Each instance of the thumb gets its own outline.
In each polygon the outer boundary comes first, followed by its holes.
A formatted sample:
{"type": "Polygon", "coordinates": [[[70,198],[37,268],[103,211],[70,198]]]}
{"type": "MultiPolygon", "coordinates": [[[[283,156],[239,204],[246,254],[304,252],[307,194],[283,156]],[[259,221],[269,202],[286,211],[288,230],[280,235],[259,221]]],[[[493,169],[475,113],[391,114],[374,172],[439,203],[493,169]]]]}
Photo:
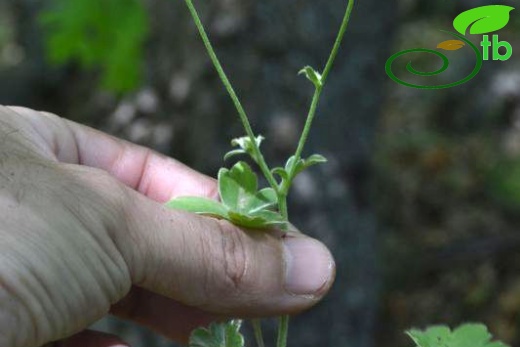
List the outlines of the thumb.
{"type": "Polygon", "coordinates": [[[333,281],[335,268],[333,259],[327,248],[318,241],[297,233],[290,233],[282,236],[280,232],[274,231],[267,232],[241,229],[228,222],[181,211],[168,209],[132,190],[127,190],[131,197],[125,199],[124,214],[126,230],[120,230],[116,238],[116,243],[128,264],[134,284],[182,302],[211,312],[249,316],[257,316],[296,312],[312,306],[327,292],[333,281]]]}

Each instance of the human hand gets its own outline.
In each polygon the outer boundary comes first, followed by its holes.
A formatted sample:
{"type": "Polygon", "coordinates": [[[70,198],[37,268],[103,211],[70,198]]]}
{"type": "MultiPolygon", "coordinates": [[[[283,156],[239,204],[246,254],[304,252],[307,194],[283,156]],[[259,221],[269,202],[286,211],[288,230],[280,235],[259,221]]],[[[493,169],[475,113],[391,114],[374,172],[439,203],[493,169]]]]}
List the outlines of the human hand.
{"type": "Polygon", "coordinates": [[[106,347],[127,346],[119,338],[85,330],[91,324],[109,313],[140,323],[171,339],[185,343],[193,328],[227,317],[255,317],[293,313],[306,309],[321,299],[331,286],[334,276],[334,263],[328,250],[319,242],[297,233],[263,232],[240,229],[228,222],[164,208],[163,203],[176,196],[193,195],[218,198],[216,182],[169,158],[56,116],[27,109],[0,107],[0,347],[35,347],[60,339],[59,347],[106,347]]]}

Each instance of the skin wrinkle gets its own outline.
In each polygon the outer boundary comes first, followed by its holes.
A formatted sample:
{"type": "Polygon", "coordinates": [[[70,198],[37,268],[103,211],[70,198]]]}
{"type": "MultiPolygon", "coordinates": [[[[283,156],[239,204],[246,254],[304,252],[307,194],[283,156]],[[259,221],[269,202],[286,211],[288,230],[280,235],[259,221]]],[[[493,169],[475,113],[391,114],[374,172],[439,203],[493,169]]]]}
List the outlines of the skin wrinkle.
{"type": "Polygon", "coordinates": [[[76,132],[75,132],[70,123],[66,120],[62,119],[62,121],[65,125],[71,136],[72,140],[72,141],[71,145],[74,146],[75,152],[76,153],[75,158],[75,163],[79,164],[80,165],[84,165],[81,163],[83,163],[79,144],[76,132]]]}
{"type": "Polygon", "coordinates": [[[221,228],[222,238],[221,236],[222,243],[221,243],[224,259],[223,259],[226,278],[231,284],[234,289],[238,291],[242,284],[247,267],[247,258],[244,251],[243,244],[241,240],[241,236],[236,235],[235,231],[219,222],[221,228]]]}
{"type": "Polygon", "coordinates": [[[193,305],[199,307],[204,307],[208,306],[209,295],[213,292],[213,288],[208,284],[212,282],[210,278],[211,273],[208,269],[212,268],[212,263],[214,260],[211,256],[210,249],[211,245],[208,239],[208,235],[205,233],[200,233],[199,237],[200,247],[202,251],[201,253],[203,258],[201,259],[201,263],[205,268],[198,270],[203,272],[202,283],[202,287],[203,291],[206,295],[203,294],[202,297],[198,298],[199,302],[193,305]]]}
{"type": "MultiPolygon", "coordinates": [[[[116,262],[110,254],[109,250],[106,249],[106,239],[103,243],[97,236],[97,233],[90,233],[86,232],[88,239],[94,244],[96,249],[99,249],[104,253],[98,257],[103,260],[111,263],[107,266],[103,266],[99,269],[103,272],[104,283],[110,284],[110,289],[106,286],[102,286],[99,281],[95,281],[99,289],[104,293],[106,297],[111,298],[111,303],[117,301],[113,298],[119,297],[113,293],[119,293],[118,288],[114,287],[111,274],[109,272],[109,268],[115,268],[122,270],[120,266],[116,262]]],[[[80,210],[74,209],[70,204],[65,204],[64,207],[66,209],[72,214],[81,225],[83,230],[87,230],[92,227],[85,220],[80,210]]],[[[128,290],[129,292],[130,284],[128,290]]],[[[95,276],[93,279],[95,280],[95,276]]]]}
{"type": "MultiPolygon", "coordinates": [[[[14,326],[23,326],[20,322],[24,320],[18,315],[22,312],[18,309],[14,309],[11,307],[22,307],[26,306],[19,296],[19,294],[10,286],[9,286],[6,278],[2,278],[2,272],[0,272],[0,291],[4,291],[6,293],[5,296],[10,299],[0,301],[0,307],[4,307],[0,312],[7,312],[8,317],[18,317],[18,319],[15,318],[15,322],[14,326]],[[8,301],[11,305],[5,310],[5,305],[8,301]]],[[[10,342],[11,340],[10,346],[12,345],[17,346],[16,335],[11,335],[10,342]]],[[[24,312],[28,312],[27,308],[24,312]]],[[[8,339],[8,335],[4,338],[8,339]]]]}
{"type": "MultiPolygon", "coordinates": [[[[30,301],[22,299],[26,292],[18,290],[13,289],[16,285],[16,281],[9,287],[6,280],[5,288],[7,288],[8,292],[15,301],[18,302],[20,309],[16,309],[16,313],[24,315],[19,319],[20,323],[20,326],[23,326],[22,322],[30,321],[29,326],[33,326],[32,335],[32,340],[29,336],[28,331],[25,331],[24,334],[13,334],[14,343],[14,347],[21,346],[23,341],[22,338],[26,340],[32,341],[36,341],[36,336],[37,338],[39,332],[37,320],[37,315],[33,312],[34,308],[30,306],[30,301]]],[[[21,288],[27,288],[30,286],[24,285],[23,277],[19,276],[19,279],[22,284],[21,288]]],[[[7,262],[13,263],[13,261],[8,258],[4,258],[3,261],[4,265],[7,262]]],[[[36,303],[32,302],[32,304],[41,307],[41,303],[37,301],[36,303]]],[[[15,263],[19,263],[21,261],[19,259],[15,259],[15,263]]],[[[17,274],[23,274],[23,271],[17,271],[17,274]]]]}
{"type": "MultiPolygon", "coordinates": [[[[100,197],[92,196],[87,196],[86,192],[79,193],[74,191],[74,189],[69,187],[74,187],[77,185],[71,184],[69,185],[63,185],[62,189],[70,193],[70,196],[76,196],[79,198],[72,200],[77,204],[79,204],[79,199],[81,199],[83,208],[78,207],[73,208],[71,204],[64,204],[64,207],[72,213],[81,224],[84,230],[98,230],[109,229],[106,225],[97,227],[88,224],[89,218],[81,211],[86,211],[85,207],[87,206],[97,211],[96,215],[107,215],[107,211],[113,210],[110,206],[106,207],[99,203],[104,200],[100,197]],[[93,201],[97,202],[95,204],[91,203],[93,201]]],[[[119,268],[123,274],[129,272],[127,267],[124,268],[109,255],[118,249],[111,237],[107,237],[111,242],[107,244],[106,240],[101,240],[101,234],[93,232],[87,234],[94,242],[98,247],[100,249],[104,251],[114,268],[119,268]]],[[[122,220],[126,221],[126,218],[119,218],[116,220],[122,220]]],[[[116,224],[113,222],[107,223],[111,225],[116,224]]],[[[94,219],[91,218],[90,221],[94,219]]]]}
{"type": "Polygon", "coordinates": [[[142,168],[138,176],[136,186],[135,184],[136,189],[144,195],[148,197],[150,192],[149,190],[151,186],[150,169],[150,164],[152,157],[152,153],[149,149],[146,153],[144,157],[142,168]]]}
{"type": "MultiPolygon", "coordinates": [[[[172,305],[175,301],[205,309],[202,317],[214,312],[236,315],[281,310],[292,305],[297,309],[307,306],[302,300],[287,301],[279,291],[278,276],[282,276],[280,240],[270,236],[260,236],[253,231],[242,231],[227,222],[168,209],[161,204],[174,195],[198,195],[218,197],[218,188],[214,181],[169,158],[157,155],[150,150],[127,143],[80,125],[52,116],[38,118],[36,112],[18,118],[15,126],[27,126],[26,133],[41,141],[24,121],[31,120],[33,129],[49,142],[45,145],[61,163],[52,163],[38,154],[42,149],[35,151],[20,138],[7,144],[20,154],[27,153],[19,163],[8,159],[17,172],[10,190],[22,194],[20,208],[27,208],[48,221],[48,225],[27,225],[34,239],[27,244],[18,238],[8,245],[33,248],[38,236],[49,237],[49,245],[42,246],[52,254],[27,256],[35,266],[32,270],[44,275],[41,269],[49,268],[49,275],[46,279],[49,290],[54,287],[58,307],[47,310],[62,331],[46,331],[43,323],[38,326],[47,340],[67,336],[89,323],[91,317],[105,314],[114,302],[135,290],[139,290],[138,298],[133,297],[130,309],[137,320],[172,338],[190,322],[194,309],[186,307],[186,322],[183,309],[172,305]],[[158,322],[157,314],[166,317],[179,317],[158,322]],[[57,265],[60,256],[64,261],[57,265]],[[142,284],[142,289],[132,285],[142,284]],[[270,297],[265,299],[266,289],[270,297]]],[[[27,313],[20,313],[25,329],[31,329],[27,313]]],[[[31,288],[20,288],[26,301],[31,295],[31,288]]],[[[39,300],[49,301],[41,289],[39,300]]],[[[14,235],[17,230],[14,224],[8,231],[14,235]]],[[[0,259],[3,247],[0,233],[0,259]]],[[[24,213],[16,213],[19,217],[23,220],[24,213]]]]}
{"type": "MultiPolygon", "coordinates": [[[[99,292],[99,293],[108,291],[107,290],[107,288],[103,288],[100,284],[98,280],[89,272],[84,274],[89,276],[93,279],[88,281],[90,282],[89,283],[97,285],[100,289],[98,290],[94,290],[95,292],[99,292]]],[[[110,284],[113,282],[113,273],[112,276],[108,274],[107,274],[103,277],[107,277],[106,278],[104,282],[110,284]]],[[[106,296],[112,298],[111,300],[115,302],[115,298],[119,293],[114,289],[110,291],[112,295],[106,296]]],[[[75,286],[79,291],[80,294],[84,292],[84,290],[82,289],[80,284],[79,284],[75,286]]],[[[78,326],[85,323],[82,321],[78,321],[74,326],[78,326]]],[[[108,256],[107,258],[106,256],[99,259],[110,259],[113,257],[108,256]]],[[[110,302],[107,302],[106,311],[108,311],[109,303],[110,302]]],[[[58,228],[64,230],[68,228],[66,226],[63,228],[58,228]]],[[[96,313],[96,317],[100,316],[100,313],[96,313]]],[[[85,304],[89,304],[86,302],[89,300],[85,300],[85,304]]],[[[82,218],[80,215],[79,217],[80,221],[82,218]]],[[[103,265],[102,269],[105,270],[105,268],[103,265]]],[[[85,266],[81,266],[82,269],[85,266]]],[[[129,283],[127,287],[130,287],[129,283]]],[[[92,287],[89,287],[89,291],[90,289],[92,287]]],[[[94,236],[90,236],[88,237],[92,237],[94,236]]],[[[66,203],[65,206],[67,206],[66,203]]],[[[77,215],[76,218],[78,218],[77,215]]],[[[69,284],[72,285],[72,283],[69,284]]]]}
{"type": "MultiPolygon", "coordinates": [[[[34,329],[35,341],[40,341],[42,333],[40,327],[41,320],[37,319],[40,315],[41,311],[46,312],[52,312],[53,310],[47,310],[43,309],[43,304],[39,303],[51,303],[56,301],[51,299],[52,295],[47,290],[45,283],[42,279],[39,272],[34,269],[33,264],[27,259],[24,263],[24,268],[26,268],[29,275],[26,280],[34,279],[40,286],[29,285],[24,287],[39,289],[32,292],[32,296],[37,295],[38,299],[32,304],[35,304],[42,309],[37,310],[37,312],[32,309],[28,310],[33,323],[32,325],[34,329]]],[[[44,247],[45,243],[40,240],[34,239],[28,239],[33,241],[32,242],[29,247],[34,251],[20,253],[18,259],[25,259],[22,255],[27,254],[43,253],[54,254],[56,252],[45,252],[44,247]]],[[[62,306],[58,305],[54,305],[54,310],[59,309],[59,315],[63,316],[62,306]]],[[[55,317],[49,317],[48,315],[44,321],[51,323],[56,321],[55,317]]],[[[55,327],[46,330],[53,331],[55,327]]],[[[31,303],[31,300],[26,301],[31,303]]]]}
{"type": "MultiPolygon", "coordinates": [[[[23,123],[27,124],[32,131],[32,133],[36,135],[37,139],[36,140],[40,139],[40,146],[37,146],[34,142],[35,139],[28,134],[24,131],[20,130],[20,134],[24,138],[26,143],[31,149],[34,153],[38,153],[44,157],[56,161],[58,160],[52,155],[53,153],[52,149],[49,143],[45,137],[38,129],[34,123],[34,119],[27,114],[26,109],[8,107],[7,109],[16,115],[23,123]]],[[[20,127],[25,130],[28,127],[20,127]]]]}
{"type": "MultiPolygon", "coordinates": [[[[22,193],[27,189],[27,185],[37,184],[32,181],[31,177],[45,177],[46,174],[42,175],[38,172],[33,175],[32,170],[30,176],[22,175],[16,177],[18,182],[16,185],[12,185],[10,190],[13,190],[12,186],[17,188],[13,189],[18,193],[17,197],[20,202],[22,193]]],[[[45,186],[45,180],[42,182],[37,182],[39,188],[35,191],[42,193],[41,191],[45,186]]],[[[31,320],[33,321],[32,326],[39,330],[39,326],[36,322],[34,318],[35,314],[31,314],[31,320]]],[[[40,285],[36,285],[44,289],[45,289],[36,273],[31,274],[35,280],[39,280],[40,285]]],[[[41,172],[41,171],[49,168],[49,165],[41,165],[41,167],[37,167],[37,171],[41,172]]],[[[40,302],[46,302],[51,301],[42,297],[41,297],[37,300],[40,302]]],[[[55,319],[48,319],[48,318],[44,320],[50,322],[55,321],[55,319]]],[[[38,340],[41,333],[38,331],[36,331],[38,340]]],[[[56,193],[52,188],[50,193],[52,194],[56,193]]],[[[38,290],[38,295],[42,295],[42,291],[38,290]]],[[[37,199],[37,196],[32,196],[32,200],[37,199]]],[[[113,301],[115,301],[114,295],[111,295],[113,301]]],[[[63,184],[64,188],[68,186],[67,184],[63,184]]],[[[78,194],[70,194],[70,196],[75,196],[78,194]]],[[[118,250],[114,245],[113,250],[118,250]]],[[[70,200],[76,202],[76,198],[70,200]]],[[[69,207],[73,206],[65,204],[65,206],[69,207]]],[[[101,206],[97,207],[102,210],[101,206]]],[[[104,242],[105,246],[108,243],[104,242]]],[[[121,266],[117,267],[121,269],[121,266]]],[[[108,305],[107,310],[108,312],[108,305]]]]}
{"type": "Polygon", "coordinates": [[[57,125],[57,131],[53,131],[51,134],[53,146],[53,153],[57,160],[64,162],[77,163],[79,162],[79,151],[76,139],[75,138],[74,133],[68,121],[53,114],[46,112],[39,112],[52,122],[57,125]],[[64,152],[69,153],[74,153],[71,158],[65,158],[64,152]],[[72,146],[76,150],[69,151],[72,146]],[[63,151],[63,147],[67,149],[66,151],[63,151]],[[60,137],[58,137],[57,133],[60,133],[60,137]],[[66,137],[66,141],[62,139],[66,137]],[[69,136],[65,136],[65,134],[69,136]]]}

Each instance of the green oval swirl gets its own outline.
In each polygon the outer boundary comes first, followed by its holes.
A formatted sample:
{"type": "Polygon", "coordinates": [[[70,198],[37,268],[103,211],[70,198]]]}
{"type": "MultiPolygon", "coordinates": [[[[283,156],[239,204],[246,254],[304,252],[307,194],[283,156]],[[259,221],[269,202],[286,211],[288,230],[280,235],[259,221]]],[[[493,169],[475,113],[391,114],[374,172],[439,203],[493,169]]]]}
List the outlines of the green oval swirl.
{"type": "Polygon", "coordinates": [[[460,39],[472,48],[476,57],[476,63],[472,72],[464,78],[458,81],[452,83],[434,86],[426,86],[409,83],[397,77],[392,70],[392,64],[397,58],[403,55],[414,52],[422,52],[436,55],[437,56],[442,59],[443,63],[442,67],[434,71],[428,72],[422,72],[413,68],[411,61],[406,66],[407,71],[413,74],[421,76],[432,76],[437,75],[445,71],[449,65],[449,59],[443,54],[434,50],[423,48],[418,48],[401,51],[391,56],[387,61],[385,65],[385,70],[388,76],[397,83],[410,87],[420,89],[441,89],[453,87],[467,82],[477,75],[482,67],[483,61],[481,53],[477,47],[463,36],[452,32],[441,30],[443,32],[447,33],[460,39]]]}

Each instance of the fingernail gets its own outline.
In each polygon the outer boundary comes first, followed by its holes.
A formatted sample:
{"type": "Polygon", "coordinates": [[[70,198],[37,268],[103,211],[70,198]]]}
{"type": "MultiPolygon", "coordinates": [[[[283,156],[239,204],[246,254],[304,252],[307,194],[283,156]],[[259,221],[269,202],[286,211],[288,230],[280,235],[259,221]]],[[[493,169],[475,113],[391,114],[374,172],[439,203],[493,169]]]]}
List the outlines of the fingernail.
{"type": "Polygon", "coordinates": [[[321,289],[326,288],[333,277],[335,265],[332,257],[328,249],[321,243],[313,239],[297,237],[289,237],[284,239],[286,270],[286,279],[285,286],[287,291],[295,295],[313,295],[318,294],[321,289]]]}

